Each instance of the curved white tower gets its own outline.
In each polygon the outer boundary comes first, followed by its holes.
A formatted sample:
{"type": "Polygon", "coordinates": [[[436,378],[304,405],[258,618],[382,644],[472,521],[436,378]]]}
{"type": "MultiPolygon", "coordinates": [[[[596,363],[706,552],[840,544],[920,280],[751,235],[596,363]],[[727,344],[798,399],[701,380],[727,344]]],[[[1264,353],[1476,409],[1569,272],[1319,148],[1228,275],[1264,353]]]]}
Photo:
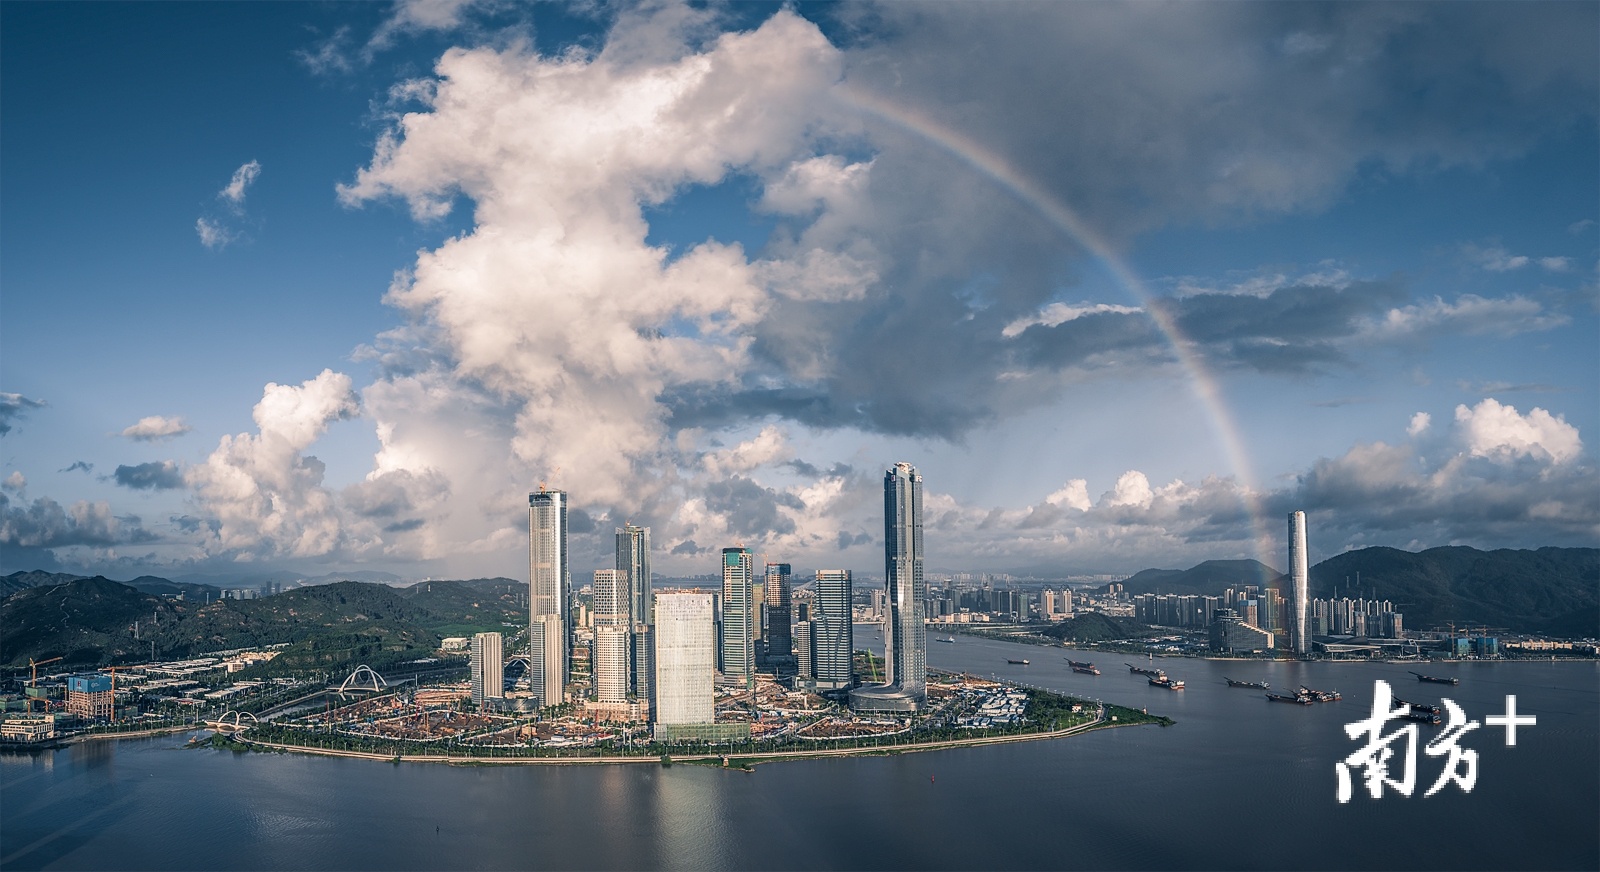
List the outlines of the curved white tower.
{"type": "Polygon", "coordinates": [[[1306,519],[1304,511],[1295,511],[1288,514],[1289,557],[1293,620],[1290,630],[1290,648],[1296,655],[1304,656],[1310,654],[1310,643],[1307,635],[1308,607],[1308,569],[1306,519]]]}

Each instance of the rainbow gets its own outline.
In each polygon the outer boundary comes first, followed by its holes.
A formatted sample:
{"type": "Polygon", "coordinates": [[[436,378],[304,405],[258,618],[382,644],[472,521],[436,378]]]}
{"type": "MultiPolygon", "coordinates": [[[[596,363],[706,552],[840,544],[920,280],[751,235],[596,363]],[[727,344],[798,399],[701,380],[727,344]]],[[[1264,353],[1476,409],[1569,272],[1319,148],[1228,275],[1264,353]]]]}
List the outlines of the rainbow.
{"type": "Polygon", "coordinates": [[[1275,549],[1262,514],[1257,487],[1238,426],[1229,411],[1218,382],[1167,309],[1154,304],[1153,295],[1126,262],[1067,205],[1014,168],[1002,158],[963,135],[921,115],[846,85],[839,85],[836,92],[850,106],[908,132],[945,151],[1019,200],[1097,259],[1151,319],[1190,378],[1210,420],[1211,427],[1240,484],[1242,505],[1249,518],[1258,561],[1270,566],[1275,549]]]}

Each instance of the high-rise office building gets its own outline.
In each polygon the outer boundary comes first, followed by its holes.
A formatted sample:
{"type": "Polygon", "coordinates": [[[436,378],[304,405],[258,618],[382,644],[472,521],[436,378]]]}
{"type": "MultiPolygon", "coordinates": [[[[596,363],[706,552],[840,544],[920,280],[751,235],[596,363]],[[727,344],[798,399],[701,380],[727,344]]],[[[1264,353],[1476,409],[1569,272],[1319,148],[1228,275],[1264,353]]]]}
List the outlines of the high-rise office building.
{"type": "Polygon", "coordinates": [[[529,495],[530,643],[534,633],[533,624],[541,624],[539,645],[530,645],[531,676],[537,675],[546,688],[546,697],[561,703],[569,671],[570,635],[572,631],[568,615],[571,584],[568,554],[568,498],[564,491],[545,489],[542,485],[540,490],[529,495]],[[554,624],[543,619],[554,617],[554,624]]]}
{"type": "Polygon", "coordinates": [[[610,626],[631,627],[633,622],[628,574],[621,570],[603,569],[594,571],[592,587],[594,626],[610,626]]]}
{"type": "Polygon", "coordinates": [[[856,689],[851,694],[851,707],[862,710],[918,710],[926,700],[926,633],[924,609],[927,592],[923,566],[922,479],[911,464],[900,462],[886,471],[884,479],[885,535],[885,566],[887,606],[884,625],[886,685],[856,689]]]}
{"type": "Polygon", "coordinates": [[[765,572],[765,595],[768,629],[766,634],[768,659],[786,666],[793,653],[791,630],[791,565],[787,563],[767,564],[765,572]]]}
{"type": "Polygon", "coordinates": [[[529,628],[529,644],[530,664],[528,674],[531,692],[538,708],[561,705],[565,700],[565,677],[561,670],[565,651],[565,631],[557,615],[537,615],[532,618],[529,628]]]}
{"type": "Polygon", "coordinates": [[[714,723],[714,675],[716,670],[713,596],[709,593],[686,591],[666,591],[657,596],[655,602],[655,719],[659,729],[663,727],[714,723]]]}
{"type": "Polygon", "coordinates": [[[795,623],[793,631],[794,648],[796,659],[796,675],[799,680],[811,680],[815,677],[813,665],[813,624],[809,621],[803,620],[795,623]]]}
{"type": "Polygon", "coordinates": [[[651,647],[654,637],[649,630],[654,621],[651,584],[650,543],[650,528],[636,526],[630,523],[616,530],[616,569],[625,573],[630,605],[629,615],[633,631],[630,659],[630,691],[637,699],[649,701],[651,695],[651,686],[654,669],[651,647]]]}
{"type": "Polygon", "coordinates": [[[500,632],[477,633],[471,639],[471,702],[480,709],[490,704],[485,701],[504,698],[504,681],[503,638],[500,632]]]}
{"type": "Polygon", "coordinates": [[[625,702],[631,690],[632,626],[631,594],[627,572],[616,569],[603,569],[594,571],[592,584],[594,636],[591,664],[595,683],[596,699],[603,703],[625,702]]]}
{"type": "Polygon", "coordinates": [[[1288,514],[1288,528],[1289,542],[1288,549],[1293,616],[1289,634],[1291,650],[1300,657],[1310,654],[1310,645],[1307,633],[1308,587],[1309,580],[1307,546],[1306,517],[1303,511],[1295,511],[1288,514]]]}
{"type": "Polygon", "coordinates": [[[853,587],[851,572],[847,570],[818,570],[815,576],[810,626],[811,638],[811,671],[819,686],[837,689],[849,688],[854,684],[852,603],[853,587]]]}
{"type": "Polygon", "coordinates": [[[721,670],[725,678],[738,680],[749,689],[754,689],[755,666],[753,621],[757,617],[753,610],[753,557],[747,547],[723,548],[722,554],[723,584],[721,608],[721,670]]]}
{"type": "Polygon", "coordinates": [[[630,685],[630,632],[626,626],[614,624],[596,625],[594,632],[593,655],[593,669],[595,678],[596,700],[602,703],[621,703],[627,701],[630,685]]]}
{"type": "Polygon", "coordinates": [[[616,539],[616,553],[615,568],[626,573],[631,606],[630,623],[653,623],[651,604],[650,528],[634,526],[630,523],[615,531],[616,539]]]}

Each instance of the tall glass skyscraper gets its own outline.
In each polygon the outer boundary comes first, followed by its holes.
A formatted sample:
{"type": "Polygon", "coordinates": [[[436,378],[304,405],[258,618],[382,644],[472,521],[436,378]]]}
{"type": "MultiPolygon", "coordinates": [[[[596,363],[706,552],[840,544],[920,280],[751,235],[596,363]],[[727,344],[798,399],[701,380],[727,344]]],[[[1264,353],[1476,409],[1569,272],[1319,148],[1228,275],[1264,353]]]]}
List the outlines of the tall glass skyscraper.
{"type": "Polygon", "coordinates": [[[851,687],[854,683],[852,606],[853,588],[851,572],[847,570],[820,570],[816,572],[809,635],[811,676],[822,686],[838,689],[851,687]]]}
{"type": "Polygon", "coordinates": [[[753,620],[757,617],[753,610],[753,557],[747,547],[723,548],[723,585],[721,622],[722,644],[722,657],[721,670],[726,678],[739,680],[750,689],[754,688],[755,666],[753,620]]]}
{"type": "Polygon", "coordinates": [[[1303,511],[1295,511],[1288,514],[1289,556],[1293,620],[1290,629],[1290,648],[1296,655],[1304,656],[1310,654],[1310,644],[1307,631],[1308,591],[1309,577],[1307,547],[1306,517],[1303,511]]]}
{"type": "Polygon", "coordinates": [[[791,565],[787,563],[766,564],[765,577],[765,596],[767,623],[767,654],[769,659],[786,664],[793,653],[791,634],[791,565]]]}
{"type": "Polygon", "coordinates": [[[926,698],[926,633],[924,612],[926,595],[923,560],[922,479],[911,464],[901,462],[886,471],[884,481],[885,527],[885,569],[889,611],[885,621],[886,673],[901,692],[921,702],[926,698]]]}
{"type": "Polygon", "coordinates": [[[615,568],[625,574],[629,598],[629,617],[632,628],[630,659],[630,692],[640,699],[649,701],[652,697],[653,653],[654,636],[651,628],[655,620],[652,599],[650,553],[650,528],[627,523],[624,527],[615,530],[615,568]]]}
{"type": "Polygon", "coordinates": [[[568,501],[566,492],[542,488],[529,495],[530,660],[530,681],[546,706],[562,703],[568,673],[571,627],[568,618],[568,606],[571,586],[568,553],[568,501]]]}
{"type": "Polygon", "coordinates": [[[631,602],[631,623],[653,623],[651,604],[650,528],[634,526],[630,523],[615,531],[616,539],[615,568],[627,573],[631,602]]]}
{"type": "Polygon", "coordinates": [[[925,609],[926,587],[923,564],[922,480],[913,466],[902,461],[887,470],[884,476],[886,609],[884,624],[886,684],[859,688],[850,694],[851,708],[864,711],[915,711],[922,707],[926,699],[926,646],[925,609]]]}

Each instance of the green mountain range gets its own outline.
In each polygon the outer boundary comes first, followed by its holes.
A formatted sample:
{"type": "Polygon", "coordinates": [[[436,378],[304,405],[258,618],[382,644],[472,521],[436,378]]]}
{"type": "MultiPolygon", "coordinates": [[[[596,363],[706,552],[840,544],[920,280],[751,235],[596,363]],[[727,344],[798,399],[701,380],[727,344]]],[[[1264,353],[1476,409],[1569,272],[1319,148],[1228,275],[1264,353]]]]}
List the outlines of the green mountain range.
{"type": "Polygon", "coordinates": [[[274,663],[283,668],[342,665],[420,657],[438,647],[441,636],[484,631],[514,632],[526,622],[520,594],[525,586],[504,578],[422,582],[407,588],[350,581],[300,588],[262,599],[198,601],[145,593],[128,584],[95,577],[25,588],[0,600],[0,665],[25,666],[30,658],[63,657],[67,666],[98,666],[151,658],[178,659],[220,650],[278,643],[291,643],[274,663]]]}
{"type": "MultiPolygon", "coordinates": [[[[1365,597],[1391,601],[1405,617],[1405,626],[1412,631],[1457,625],[1574,637],[1600,636],[1600,548],[1552,548],[1486,551],[1453,545],[1413,553],[1383,546],[1348,551],[1309,568],[1309,592],[1312,598],[1365,597]]],[[[1187,570],[1144,570],[1123,581],[1128,594],[1155,593],[1219,595],[1230,585],[1255,584],[1288,592],[1288,577],[1255,560],[1207,561],[1187,570]]]]}

